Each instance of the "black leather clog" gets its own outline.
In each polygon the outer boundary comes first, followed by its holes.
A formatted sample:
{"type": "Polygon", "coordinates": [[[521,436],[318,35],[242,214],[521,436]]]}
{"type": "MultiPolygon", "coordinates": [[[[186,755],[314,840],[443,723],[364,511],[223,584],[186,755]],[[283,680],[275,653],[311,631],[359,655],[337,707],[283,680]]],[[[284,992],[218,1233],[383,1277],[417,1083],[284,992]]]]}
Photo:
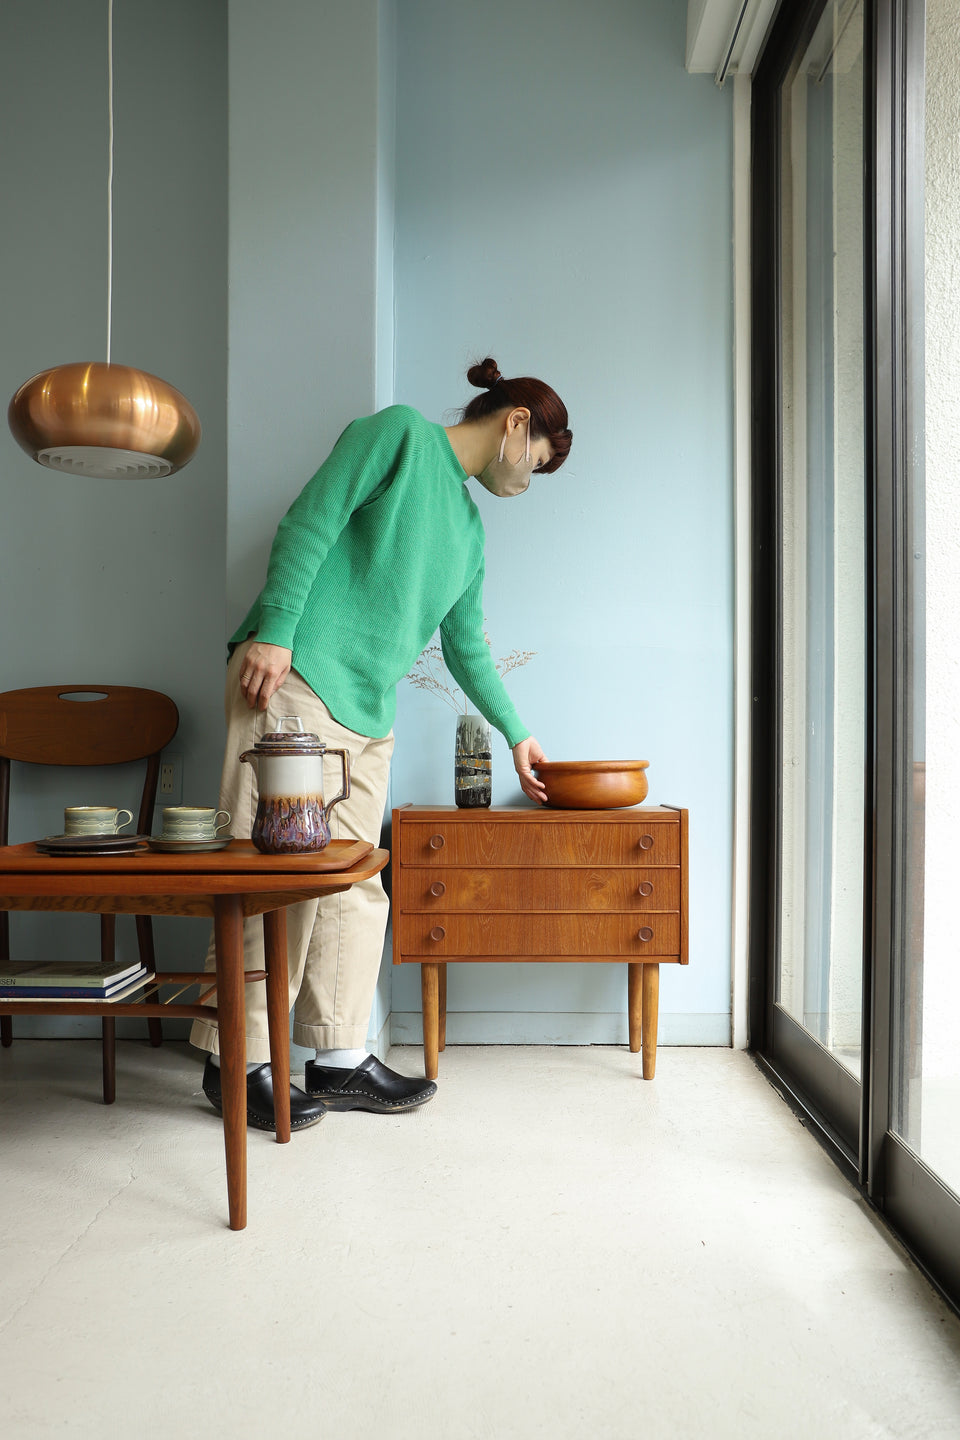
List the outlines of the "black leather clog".
{"type": "Polygon", "coordinates": [[[308,1096],[319,1098],[328,1109],[342,1111],[359,1109],[380,1113],[391,1113],[417,1107],[436,1095],[437,1085],[433,1081],[402,1076],[386,1067],[374,1055],[370,1055],[354,1070],[322,1066],[315,1061],[307,1061],[305,1067],[305,1083],[308,1096]]]}
{"type": "MultiPolygon", "coordinates": [[[[249,1126],[268,1131],[275,1131],[273,1085],[270,1063],[263,1063],[247,1074],[247,1121],[249,1126]]],[[[311,1098],[302,1090],[290,1084],[291,1131],[303,1129],[319,1122],[327,1109],[322,1102],[311,1098]]],[[[219,1069],[209,1057],[204,1068],[202,1090],[215,1110],[222,1115],[222,1105],[219,1069]]]]}

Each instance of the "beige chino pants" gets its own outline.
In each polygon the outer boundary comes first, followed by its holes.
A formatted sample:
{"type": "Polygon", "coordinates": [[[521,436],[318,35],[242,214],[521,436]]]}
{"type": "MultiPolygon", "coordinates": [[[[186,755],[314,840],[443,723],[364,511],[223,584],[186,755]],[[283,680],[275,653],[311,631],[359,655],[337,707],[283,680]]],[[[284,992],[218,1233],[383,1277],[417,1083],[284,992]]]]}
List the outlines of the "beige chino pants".
{"type": "MultiPolygon", "coordinates": [[[[381,959],[389,903],[378,875],[341,893],[286,907],[289,999],[294,1015],[293,1041],[309,1048],[364,1048],[381,959]]],[[[341,726],[299,674],[292,670],[263,712],[249,708],[241,692],[239,678],[248,643],[236,647],[227,669],[226,696],[227,741],[219,804],[232,815],[231,833],[240,839],[250,837],[258,801],[254,768],[237,760],[263,734],[279,729],[280,716],[299,715],[306,731],[317,733],[329,747],[344,748],[351,754],[351,796],[334,807],[330,819],[332,839],[360,839],[379,844],[393,744],[393,733],[382,739],[365,737],[341,726]]],[[[269,1061],[265,982],[245,985],[247,1062],[269,1061]]],[[[262,923],[259,917],[244,922],[244,969],[261,969],[264,964],[262,923]]],[[[217,1024],[196,1020],[191,1030],[190,1041],[201,1049],[219,1053],[217,1024]]],[[[214,942],[211,938],[204,968],[215,969],[214,942]]],[[[328,784],[334,784],[339,764],[330,763],[328,784]]]]}

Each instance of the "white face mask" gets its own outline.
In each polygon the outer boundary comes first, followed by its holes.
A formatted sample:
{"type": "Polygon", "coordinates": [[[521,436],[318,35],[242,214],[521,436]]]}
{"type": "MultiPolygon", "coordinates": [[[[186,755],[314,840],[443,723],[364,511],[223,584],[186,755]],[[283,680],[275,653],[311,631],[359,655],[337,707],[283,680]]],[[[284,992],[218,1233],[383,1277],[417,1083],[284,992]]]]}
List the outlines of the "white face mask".
{"type": "Polygon", "coordinates": [[[506,429],[502,439],[498,457],[490,462],[476,477],[489,492],[500,498],[509,498],[521,494],[528,488],[535,463],[531,457],[530,442],[530,426],[528,420],[526,430],[525,454],[515,463],[505,459],[506,429]]]}

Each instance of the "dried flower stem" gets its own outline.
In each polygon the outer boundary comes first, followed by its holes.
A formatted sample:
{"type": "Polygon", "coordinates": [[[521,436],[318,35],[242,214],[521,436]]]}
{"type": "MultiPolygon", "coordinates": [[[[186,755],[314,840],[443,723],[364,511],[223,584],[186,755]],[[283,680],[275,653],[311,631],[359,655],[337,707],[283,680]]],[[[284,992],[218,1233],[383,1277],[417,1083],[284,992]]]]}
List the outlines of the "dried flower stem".
{"type": "MultiPolygon", "coordinates": [[[[411,672],[406,677],[414,687],[433,693],[458,713],[467,713],[468,700],[461,688],[452,681],[443,659],[441,645],[434,643],[424,649],[411,672]]],[[[495,666],[501,677],[527,664],[537,652],[516,650],[495,662],[495,666]]],[[[485,634],[486,642],[490,645],[489,637],[485,634]]]]}

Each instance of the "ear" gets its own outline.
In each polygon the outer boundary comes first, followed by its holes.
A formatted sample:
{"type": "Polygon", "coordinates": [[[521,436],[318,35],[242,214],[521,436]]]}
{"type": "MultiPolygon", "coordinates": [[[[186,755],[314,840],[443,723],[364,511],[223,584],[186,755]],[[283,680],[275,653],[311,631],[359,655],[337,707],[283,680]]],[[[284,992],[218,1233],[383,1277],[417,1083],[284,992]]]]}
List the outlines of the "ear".
{"type": "Polygon", "coordinates": [[[507,431],[509,433],[517,429],[521,424],[528,425],[530,420],[530,412],[528,408],[520,406],[513,409],[507,417],[507,431]]]}

